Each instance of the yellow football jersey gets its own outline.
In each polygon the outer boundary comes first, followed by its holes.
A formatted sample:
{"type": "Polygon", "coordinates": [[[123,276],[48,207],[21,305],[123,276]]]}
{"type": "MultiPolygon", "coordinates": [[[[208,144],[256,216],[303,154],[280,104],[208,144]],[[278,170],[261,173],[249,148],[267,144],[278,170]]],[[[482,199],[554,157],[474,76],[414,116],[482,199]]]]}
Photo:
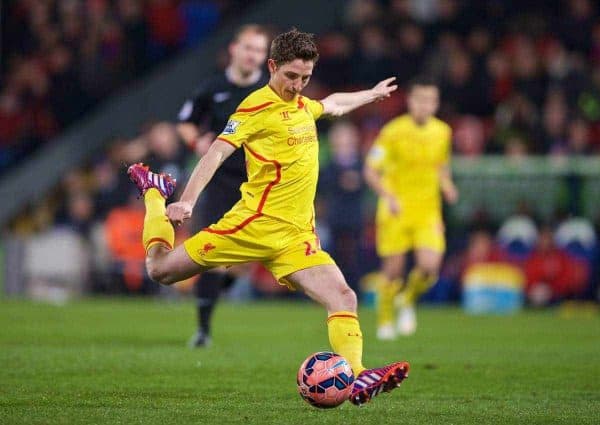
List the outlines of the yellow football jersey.
{"type": "Polygon", "coordinates": [[[451,129],[446,123],[434,117],[430,119],[422,126],[417,125],[408,113],[392,120],[383,127],[369,152],[367,159],[368,165],[382,172],[382,183],[387,190],[395,194],[398,198],[404,215],[417,215],[423,212],[441,208],[439,168],[448,163],[451,149],[451,129]]]}
{"type": "Polygon", "coordinates": [[[314,218],[314,200],[319,172],[318,155],[318,141],[315,120],[321,116],[323,109],[322,103],[298,95],[290,102],[283,101],[268,85],[250,94],[239,106],[218,138],[238,148],[242,145],[245,151],[248,179],[240,188],[243,201],[247,207],[259,214],[269,215],[294,224],[304,229],[312,227],[314,218]]]}

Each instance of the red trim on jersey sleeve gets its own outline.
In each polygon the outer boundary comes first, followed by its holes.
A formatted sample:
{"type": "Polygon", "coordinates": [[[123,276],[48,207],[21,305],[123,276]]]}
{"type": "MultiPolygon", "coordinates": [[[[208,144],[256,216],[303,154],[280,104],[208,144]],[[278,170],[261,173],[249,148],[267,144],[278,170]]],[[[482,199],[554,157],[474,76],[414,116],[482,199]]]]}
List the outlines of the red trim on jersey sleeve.
{"type": "Polygon", "coordinates": [[[232,142],[220,136],[216,139],[225,142],[231,145],[235,148],[239,148],[239,146],[237,146],[232,142]]]}
{"type": "Polygon", "coordinates": [[[248,144],[244,144],[245,148],[256,158],[262,161],[271,163],[275,166],[276,170],[276,178],[268,184],[264,191],[258,206],[257,211],[261,213],[269,193],[273,186],[280,182],[281,178],[281,165],[278,161],[274,160],[270,160],[265,158],[259,154],[258,154],[249,148],[248,144]]]}
{"type": "Polygon", "coordinates": [[[255,112],[265,108],[268,106],[269,106],[274,103],[273,101],[269,101],[264,103],[253,107],[245,108],[239,108],[235,111],[238,112],[255,112]]]}

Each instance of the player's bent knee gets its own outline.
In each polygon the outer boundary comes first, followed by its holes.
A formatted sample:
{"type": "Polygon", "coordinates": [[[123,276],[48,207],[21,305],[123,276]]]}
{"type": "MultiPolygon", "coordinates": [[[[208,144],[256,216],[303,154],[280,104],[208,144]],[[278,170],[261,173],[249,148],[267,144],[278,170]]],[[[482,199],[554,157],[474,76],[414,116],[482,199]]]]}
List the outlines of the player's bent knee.
{"type": "Polygon", "coordinates": [[[161,266],[160,262],[147,259],[146,266],[147,272],[151,280],[162,285],[170,285],[176,282],[171,274],[165,268],[161,266]]]}
{"type": "Polygon", "coordinates": [[[341,291],[339,299],[342,305],[340,309],[347,311],[356,311],[357,307],[357,298],[356,293],[349,287],[347,286],[341,291]]]}

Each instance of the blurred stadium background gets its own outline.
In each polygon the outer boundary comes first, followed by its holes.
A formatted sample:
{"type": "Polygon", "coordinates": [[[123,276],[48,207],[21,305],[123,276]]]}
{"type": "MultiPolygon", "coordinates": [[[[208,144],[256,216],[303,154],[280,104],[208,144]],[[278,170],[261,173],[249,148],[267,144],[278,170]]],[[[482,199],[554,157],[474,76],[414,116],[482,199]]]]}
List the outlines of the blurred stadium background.
{"type": "MultiPolygon", "coordinates": [[[[314,305],[282,301],[302,296],[285,291],[260,267],[240,279],[228,295],[232,301],[270,300],[257,306],[224,305],[217,315],[215,348],[192,353],[184,347],[194,323],[189,281],[168,289],[151,283],[144,272],[141,242],[143,207],[127,181],[124,164],[143,161],[185,180],[198,158],[179,139],[173,126],[180,106],[201,80],[226,64],[226,45],[241,23],[265,23],[274,33],[293,27],[316,33],[321,57],[305,95],[319,99],[334,91],[363,89],[390,75],[402,83],[421,73],[433,74],[441,84],[442,106],[439,115],[453,127],[453,172],[461,194],[458,204],[445,210],[449,248],[440,279],[423,301],[452,306],[424,310],[418,335],[397,345],[375,344],[372,283],[378,264],[374,247],[374,198],[356,172],[338,172],[348,156],[360,161],[384,123],[406,109],[403,89],[384,102],[366,107],[339,121],[319,121],[322,167],[317,203],[319,232],[324,248],[332,253],[360,297],[367,357],[382,362],[401,355],[414,362],[409,389],[396,399],[409,401],[411,407],[390,403],[352,413],[359,423],[481,423],[598,423],[598,293],[600,272],[600,6],[593,0],[340,0],[291,2],[274,0],[16,0],[1,3],[0,152],[0,352],[0,423],[228,423],[346,423],[351,407],[345,406],[326,416],[306,409],[294,393],[295,367],[310,352],[327,346],[323,325],[314,305]],[[528,310],[511,316],[470,317],[462,313],[512,313],[524,307],[528,310]],[[287,340],[296,335],[274,356],[271,339],[287,340]],[[254,381],[268,374],[273,381],[254,381]]],[[[180,228],[179,241],[191,232],[180,228]]]]}
{"type": "MultiPolygon", "coordinates": [[[[143,252],[138,242],[143,212],[126,182],[123,164],[145,161],[184,180],[198,158],[182,144],[172,126],[179,107],[203,78],[226,63],[226,46],[234,29],[244,22],[266,23],[274,32],[294,26],[317,34],[321,58],[306,95],[318,98],[335,91],[365,88],[390,74],[402,83],[423,72],[438,77],[442,94],[441,118],[453,125],[454,174],[462,195],[459,204],[445,211],[449,249],[441,279],[428,296],[428,301],[459,302],[469,267],[481,263],[509,263],[522,271],[523,293],[531,304],[553,304],[565,299],[597,300],[599,259],[597,238],[600,215],[600,28],[598,4],[589,0],[540,1],[370,0],[288,3],[275,1],[195,0],[26,0],[3,3],[0,96],[0,166],[2,287],[5,294],[58,300],[81,294],[172,294],[150,282],[143,272],[143,252]]],[[[333,253],[353,286],[369,298],[369,273],[377,269],[373,229],[373,197],[355,176],[336,173],[348,150],[364,154],[385,121],[405,110],[403,90],[387,101],[358,110],[345,120],[319,122],[322,151],[322,173],[318,199],[319,231],[324,247],[333,253]]],[[[238,295],[251,298],[282,292],[260,269],[244,280],[247,288],[238,295]]],[[[179,285],[179,293],[190,286],[179,285]]]]}

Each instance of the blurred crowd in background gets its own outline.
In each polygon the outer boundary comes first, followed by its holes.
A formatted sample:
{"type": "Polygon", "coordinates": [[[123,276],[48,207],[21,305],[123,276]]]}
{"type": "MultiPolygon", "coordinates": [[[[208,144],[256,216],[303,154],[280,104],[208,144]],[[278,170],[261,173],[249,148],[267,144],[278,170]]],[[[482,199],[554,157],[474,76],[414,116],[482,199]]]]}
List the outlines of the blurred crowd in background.
{"type": "MultiPolygon", "coordinates": [[[[349,1],[344,27],[320,37],[321,58],[316,76],[325,91],[347,89],[349,83],[360,86],[373,84],[383,75],[396,75],[402,84],[415,75],[426,73],[441,83],[442,107],[439,115],[453,126],[455,152],[461,154],[504,153],[509,155],[544,154],[598,154],[600,150],[600,23],[597,4],[591,0],[535,1],[523,2],[506,0],[480,1],[437,0],[431,1],[392,0],[384,2],[369,0],[349,1]]],[[[388,113],[365,116],[357,122],[364,134],[363,143],[367,144],[385,119],[398,111],[398,105],[390,104],[388,113]]],[[[401,92],[395,99],[401,105],[403,101],[401,92]]]]}
{"type": "Polygon", "coordinates": [[[234,11],[239,12],[247,2],[236,0],[21,0],[2,3],[2,14],[0,102],[0,170],[16,163],[81,117],[100,101],[132,81],[143,76],[150,69],[184,49],[198,44],[234,11]]]}
{"type": "MultiPolygon", "coordinates": [[[[532,154],[568,156],[600,154],[600,9],[592,0],[536,1],[520,2],[508,0],[465,1],[453,0],[351,0],[336,28],[317,37],[321,56],[306,95],[318,99],[332,92],[365,88],[390,75],[397,77],[401,85],[417,74],[429,74],[439,81],[442,99],[439,117],[452,124],[454,154],[474,157],[490,153],[521,157],[532,154]]],[[[200,42],[233,8],[250,2],[223,1],[131,0],[29,0],[11,3],[4,13],[11,37],[4,37],[0,107],[0,162],[15,161],[83,115],[95,103],[185,47],[200,42]]],[[[143,272],[144,251],[140,243],[144,209],[126,178],[124,164],[142,161],[185,182],[198,157],[184,146],[171,122],[148,122],[136,138],[107,140],[105,156],[67,174],[59,188],[43,203],[17,218],[11,227],[19,235],[50,229],[70,229],[82,236],[93,255],[92,291],[156,292],[157,288],[143,272]]],[[[546,304],[565,298],[593,298],[598,282],[597,227],[594,222],[557,213],[551,220],[540,220],[524,206],[499,223],[476,211],[470,221],[448,228],[449,250],[441,279],[428,297],[433,300],[454,300],[459,297],[462,274],[472,263],[502,261],[517,265],[525,274],[528,297],[533,304],[546,304]]],[[[363,156],[384,123],[404,110],[405,94],[402,89],[390,99],[358,110],[345,120],[318,122],[323,151],[317,205],[318,229],[324,248],[331,252],[353,287],[360,289],[361,278],[378,267],[374,247],[373,198],[367,191],[361,173],[363,156]]],[[[262,293],[280,291],[259,269],[256,275],[262,293]]],[[[183,238],[195,229],[193,222],[177,236],[183,238]]]]}

